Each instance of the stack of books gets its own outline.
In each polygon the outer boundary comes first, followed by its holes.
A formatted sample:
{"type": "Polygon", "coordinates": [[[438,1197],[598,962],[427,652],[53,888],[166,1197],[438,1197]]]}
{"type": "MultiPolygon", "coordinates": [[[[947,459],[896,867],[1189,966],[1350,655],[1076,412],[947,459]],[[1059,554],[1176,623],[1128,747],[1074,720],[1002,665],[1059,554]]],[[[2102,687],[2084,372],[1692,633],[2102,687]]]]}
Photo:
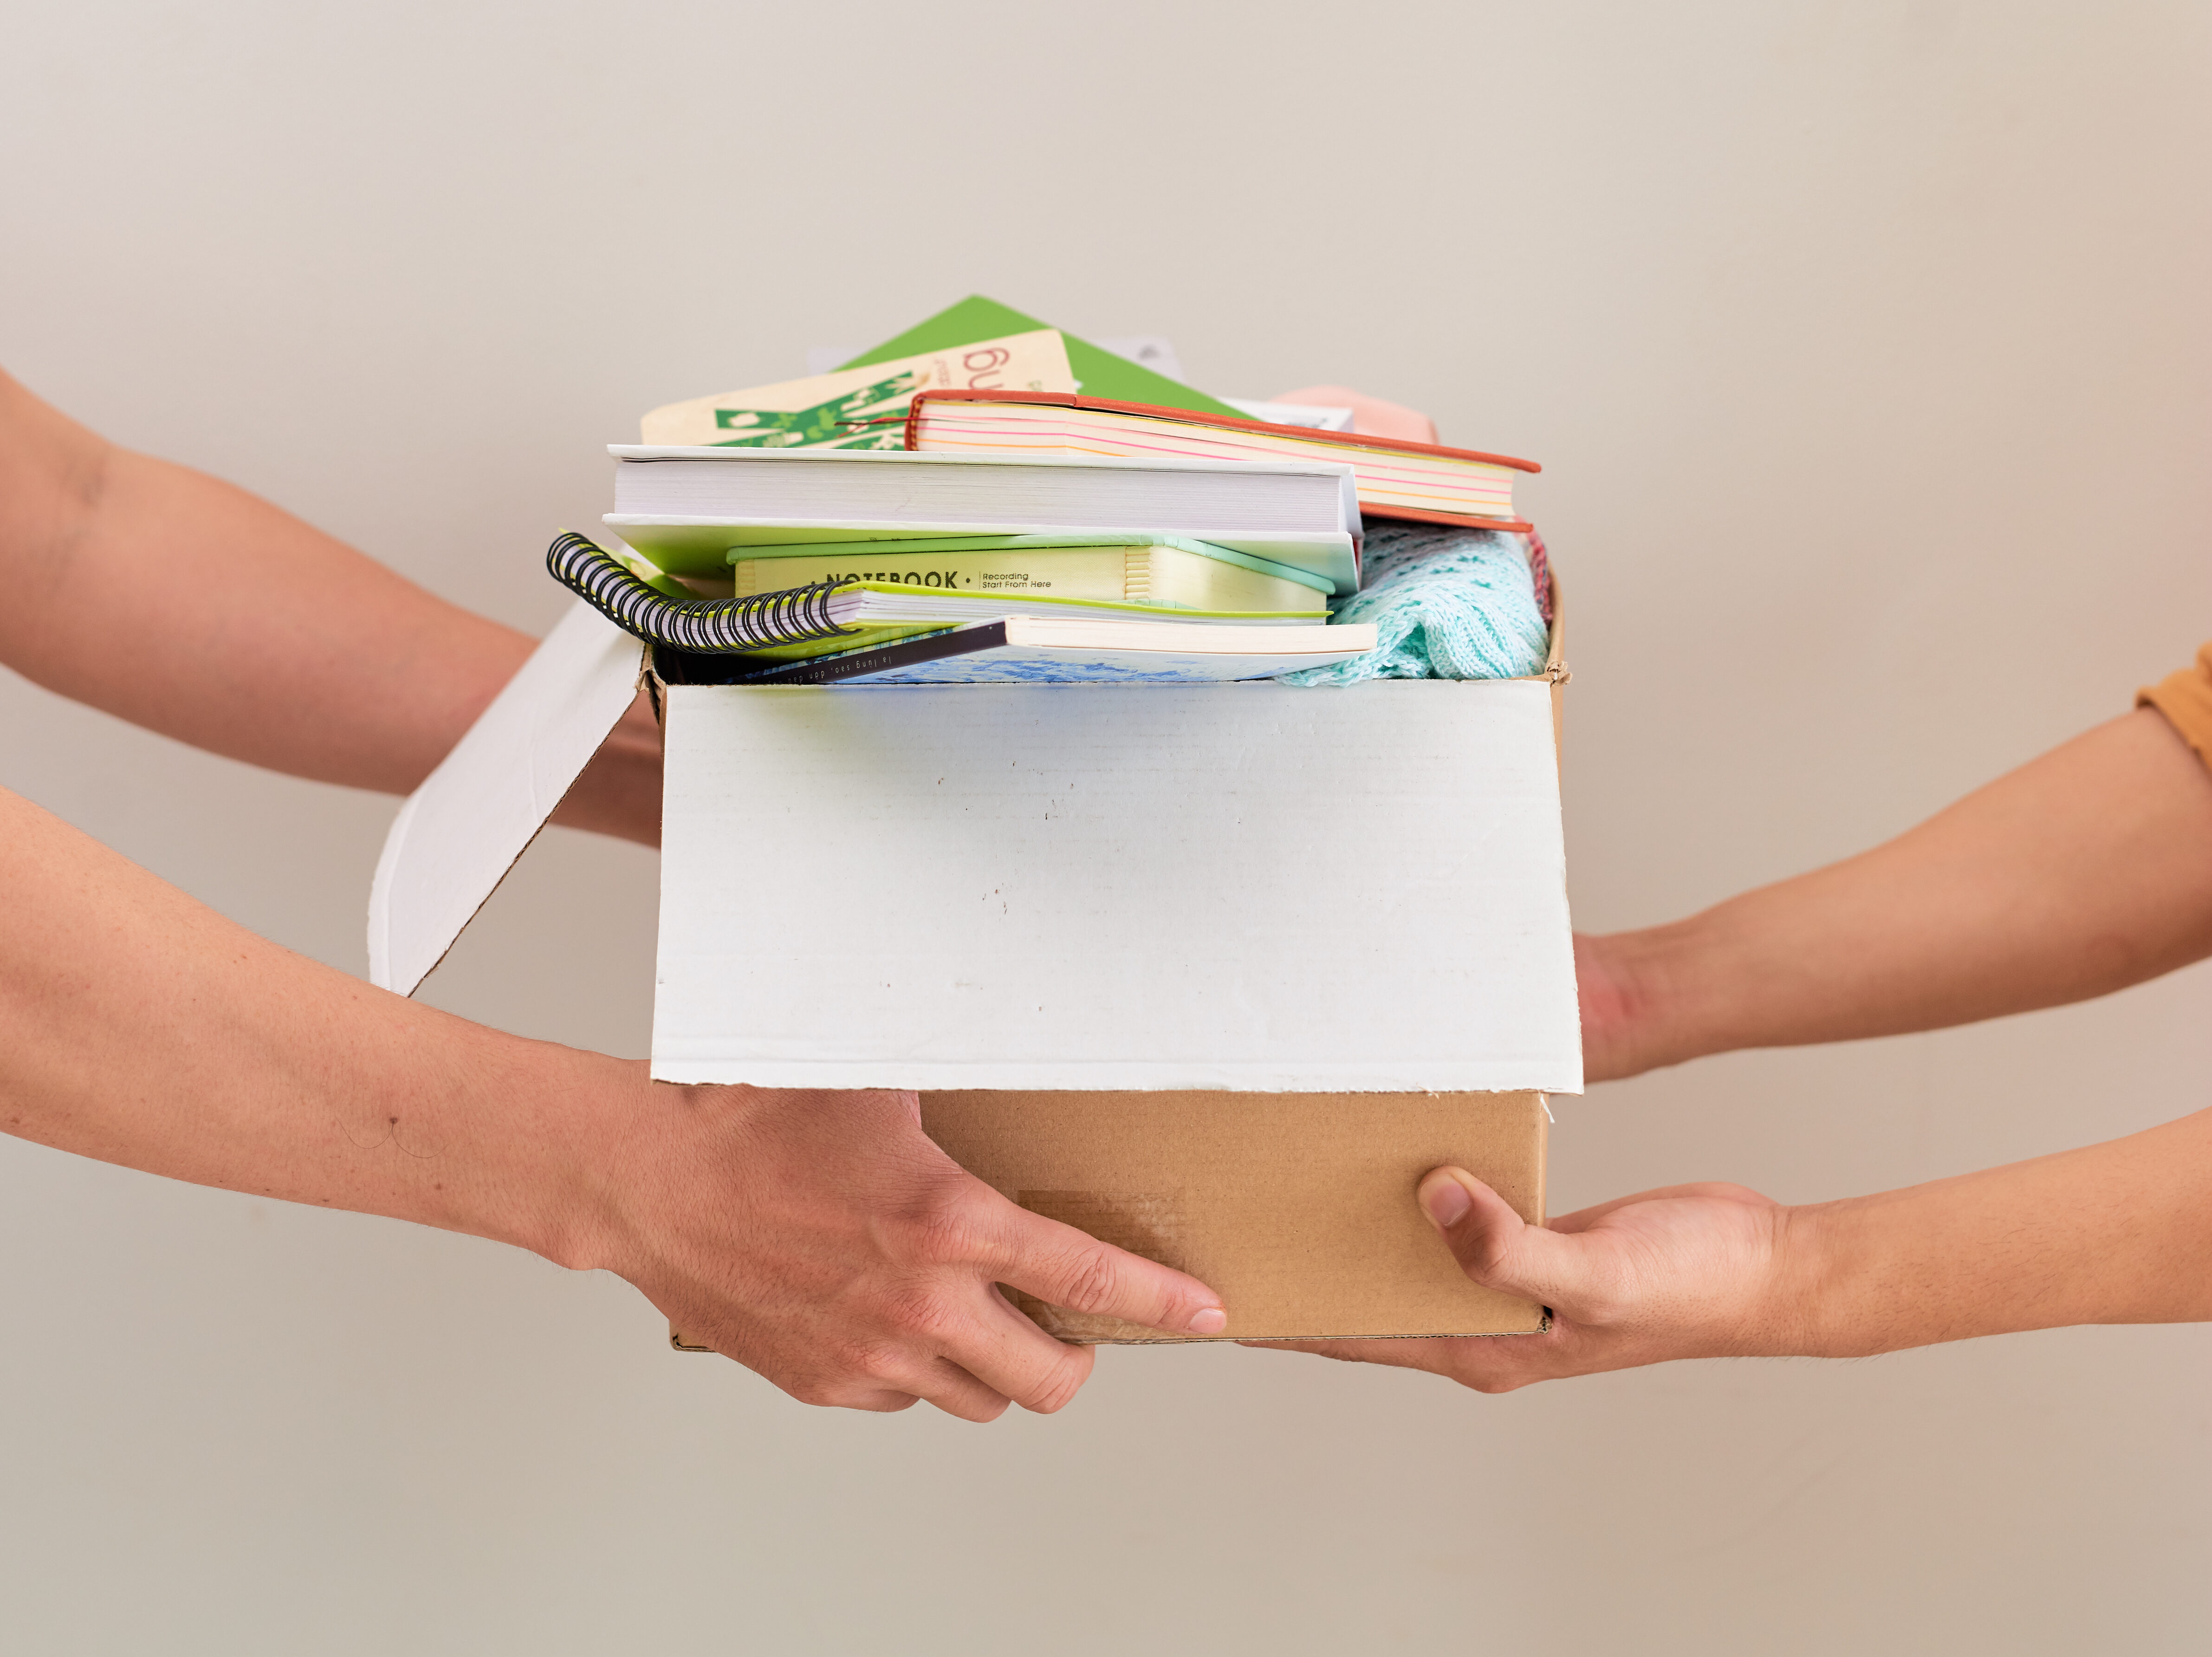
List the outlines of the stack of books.
{"type": "Polygon", "coordinates": [[[1519,531],[1511,485],[1532,462],[1263,420],[987,300],[969,299],[833,374],[674,405],[646,416],[641,445],[617,447],[608,548],[565,536],[548,559],[557,576],[660,648],[662,672],[678,682],[870,685],[1029,680],[1178,681],[1261,678],[1342,661],[1374,647],[1371,626],[1331,624],[1330,601],[1358,590],[1363,515],[1519,531]]]}

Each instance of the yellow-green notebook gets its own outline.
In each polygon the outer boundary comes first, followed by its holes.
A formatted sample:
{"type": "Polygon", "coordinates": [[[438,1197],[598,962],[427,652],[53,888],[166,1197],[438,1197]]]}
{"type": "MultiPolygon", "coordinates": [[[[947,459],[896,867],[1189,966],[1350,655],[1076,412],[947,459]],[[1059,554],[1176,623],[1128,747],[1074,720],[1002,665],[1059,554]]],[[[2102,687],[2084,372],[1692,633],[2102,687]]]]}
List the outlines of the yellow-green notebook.
{"type": "Polygon", "coordinates": [[[1019,597],[1128,604],[1176,612],[1262,612],[1324,619],[1329,584],[1325,578],[1228,549],[1172,537],[1132,538],[1121,543],[1079,543],[1048,537],[1004,536],[737,548],[731,551],[735,596],[741,598],[827,580],[868,582],[986,597],[1019,597]]]}

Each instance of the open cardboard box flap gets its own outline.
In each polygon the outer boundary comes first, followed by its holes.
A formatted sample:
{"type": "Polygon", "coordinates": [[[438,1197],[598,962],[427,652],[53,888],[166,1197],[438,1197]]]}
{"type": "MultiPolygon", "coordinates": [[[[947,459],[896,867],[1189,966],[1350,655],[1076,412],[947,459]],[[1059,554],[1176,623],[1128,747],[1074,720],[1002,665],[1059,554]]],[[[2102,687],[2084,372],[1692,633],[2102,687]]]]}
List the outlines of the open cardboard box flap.
{"type": "Polygon", "coordinates": [[[369,978],[375,985],[410,996],[434,969],[534,838],[634,700],[640,676],[641,645],[579,600],[438,767],[403,805],[383,849],[370,893],[368,934],[369,978]]]}

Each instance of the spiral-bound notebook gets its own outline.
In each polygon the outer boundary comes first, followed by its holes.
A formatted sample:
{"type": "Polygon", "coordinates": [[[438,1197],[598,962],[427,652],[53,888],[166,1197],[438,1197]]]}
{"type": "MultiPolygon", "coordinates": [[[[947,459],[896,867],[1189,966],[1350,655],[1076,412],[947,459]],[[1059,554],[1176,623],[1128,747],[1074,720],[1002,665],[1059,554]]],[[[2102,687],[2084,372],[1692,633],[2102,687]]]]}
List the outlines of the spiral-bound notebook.
{"type": "Polygon", "coordinates": [[[674,684],[773,685],[973,684],[1053,682],[1152,684],[1223,682],[1261,679],[1346,660],[1375,647],[1372,624],[1267,627],[1025,617],[1011,617],[800,661],[769,662],[757,656],[709,655],[658,648],[653,664],[665,682],[674,684]]]}

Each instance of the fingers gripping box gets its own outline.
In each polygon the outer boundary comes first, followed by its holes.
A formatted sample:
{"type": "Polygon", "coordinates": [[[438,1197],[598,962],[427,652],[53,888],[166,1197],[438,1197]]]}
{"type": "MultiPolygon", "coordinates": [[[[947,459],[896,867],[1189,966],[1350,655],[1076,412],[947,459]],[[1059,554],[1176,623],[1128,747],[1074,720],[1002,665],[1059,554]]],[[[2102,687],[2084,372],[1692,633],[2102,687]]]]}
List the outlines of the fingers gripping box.
{"type": "MultiPolygon", "coordinates": [[[[1558,631],[1545,677],[1487,682],[1395,681],[1310,691],[1276,684],[749,688],[652,680],[662,710],[666,777],[653,1075],[669,1082],[919,1089],[926,1129],[963,1166],[1022,1205],[1200,1277],[1224,1297],[1228,1339],[1519,1333],[1542,1328],[1544,1312],[1468,1283],[1416,1209],[1412,1192],[1426,1169],[1454,1162],[1486,1179],[1531,1221],[1542,1219],[1547,1093],[1581,1091],[1581,1057],[1557,774],[1558,631]]],[[[641,665],[636,643],[580,605],[565,618],[395,821],[371,895],[370,959],[375,983],[412,994],[524,849],[635,696],[641,665]]],[[[1042,1327],[1073,1341],[1158,1341],[1152,1332],[1026,1302],[1042,1327]]]]}

